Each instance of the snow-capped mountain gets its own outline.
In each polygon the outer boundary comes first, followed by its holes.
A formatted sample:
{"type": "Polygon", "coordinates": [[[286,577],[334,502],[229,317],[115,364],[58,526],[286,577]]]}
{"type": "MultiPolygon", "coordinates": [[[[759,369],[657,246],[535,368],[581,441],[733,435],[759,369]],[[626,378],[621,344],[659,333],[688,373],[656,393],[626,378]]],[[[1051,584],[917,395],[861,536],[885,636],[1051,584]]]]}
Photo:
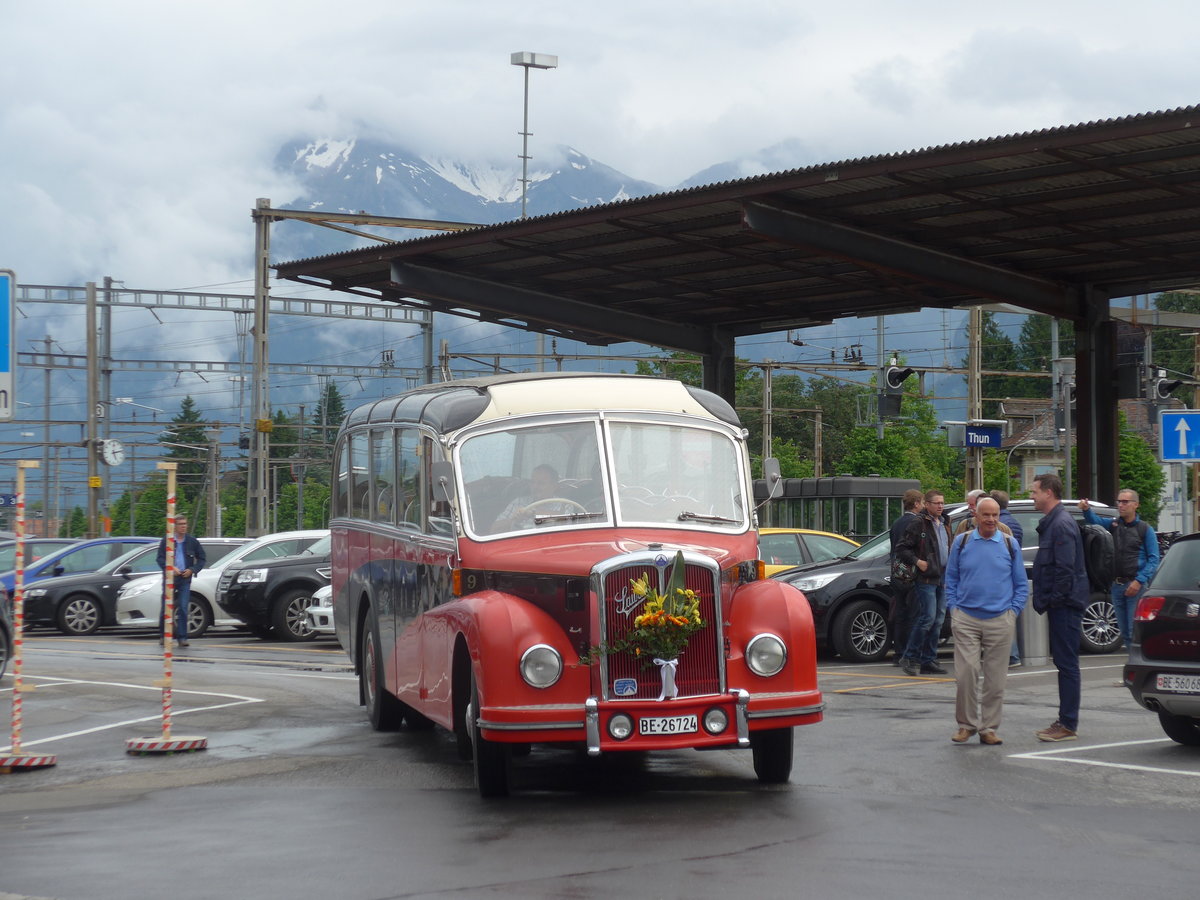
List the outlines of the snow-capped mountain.
{"type": "MultiPolygon", "coordinates": [[[[521,217],[521,170],[517,160],[511,165],[424,156],[370,139],[323,139],[292,142],[280,150],[275,164],[298,181],[303,193],[286,206],[294,209],[351,212],[365,211],[377,215],[489,224],[521,217]]],[[[660,192],[662,187],[629,177],[569,147],[561,147],[553,159],[532,159],[527,198],[527,215],[536,216],[660,192]]],[[[309,227],[278,229],[274,251],[279,258],[305,257],[350,248],[347,238],[309,227]]]]}

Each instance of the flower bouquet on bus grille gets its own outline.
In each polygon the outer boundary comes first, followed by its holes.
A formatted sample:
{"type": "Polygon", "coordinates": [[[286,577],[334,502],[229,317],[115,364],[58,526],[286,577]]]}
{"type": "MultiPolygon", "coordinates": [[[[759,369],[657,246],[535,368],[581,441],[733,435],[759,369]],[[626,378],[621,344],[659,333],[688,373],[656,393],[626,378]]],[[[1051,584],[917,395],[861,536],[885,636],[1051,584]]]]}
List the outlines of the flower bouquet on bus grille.
{"type": "Polygon", "coordinates": [[[630,582],[630,590],[636,596],[646,598],[642,611],[634,620],[634,626],[625,636],[611,644],[593,648],[588,658],[589,662],[600,655],[632,652],[647,667],[652,664],[660,666],[663,686],[659,699],[676,697],[675,674],[679,657],[686,649],[690,636],[705,626],[699,614],[699,599],[694,591],[684,587],[685,564],[682,552],[678,551],[667,590],[661,594],[650,585],[648,573],[630,582]]]}

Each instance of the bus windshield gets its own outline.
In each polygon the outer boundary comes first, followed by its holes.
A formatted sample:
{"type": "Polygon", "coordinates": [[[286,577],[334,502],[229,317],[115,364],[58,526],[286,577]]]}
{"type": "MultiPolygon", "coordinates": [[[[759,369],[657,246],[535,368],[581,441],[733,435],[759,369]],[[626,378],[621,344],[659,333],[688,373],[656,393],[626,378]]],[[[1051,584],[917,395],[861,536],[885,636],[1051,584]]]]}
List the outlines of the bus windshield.
{"type": "Polygon", "coordinates": [[[745,530],[748,516],[738,447],[730,435],[717,430],[671,422],[583,420],[534,423],[481,433],[465,439],[458,450],[458,464],[465,490],[462,510],[467,531],[483,537],[535,529],[592,527],[617,524],[685,528],[745,530]]]}

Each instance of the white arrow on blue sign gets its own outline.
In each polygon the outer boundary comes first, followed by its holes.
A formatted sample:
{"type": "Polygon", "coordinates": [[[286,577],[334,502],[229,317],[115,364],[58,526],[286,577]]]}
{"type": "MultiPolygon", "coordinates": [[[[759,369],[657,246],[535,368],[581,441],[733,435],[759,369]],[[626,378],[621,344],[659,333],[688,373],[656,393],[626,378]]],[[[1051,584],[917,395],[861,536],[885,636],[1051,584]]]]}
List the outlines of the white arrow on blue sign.
{"type": "Polygon", "coordinates": [[[1200,410],[1161,410],[1159,418],[1160,458],[1162,462],[1200,461],[1200,410]]]}

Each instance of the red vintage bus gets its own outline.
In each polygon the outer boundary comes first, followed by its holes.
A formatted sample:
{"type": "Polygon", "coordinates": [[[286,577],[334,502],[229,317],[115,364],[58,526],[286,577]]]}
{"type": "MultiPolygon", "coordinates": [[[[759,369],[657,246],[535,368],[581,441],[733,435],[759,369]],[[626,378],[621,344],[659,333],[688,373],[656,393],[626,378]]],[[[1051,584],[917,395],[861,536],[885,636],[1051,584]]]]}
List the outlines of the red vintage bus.
{"type": "Polygon", "coordinates": [[[685,748],[749,748],[759,780],[784,783],[792,772],[793,726],[820,722],[824,704],[817,683],[814,631],[809,607],[801,592],[762,576],[745,435],[734,410],[716,395],[673,381],[640,376],[544,373],[438,383],[359,407],[347,416],[337,440],[332,527],[334,629],[359,674],[360,698],[376,730],[441,726],[454,732],[461,757],[474,760],[477,787],[484,797],[507,794],[513,746],[552,743],[584,745],[589,754],[685,748]],[[622,647],[646,604],[634,581],[664,593],[678,564],[702,623],[671,666],[677,696],[664,690],[665,667],[622,647]]]}

